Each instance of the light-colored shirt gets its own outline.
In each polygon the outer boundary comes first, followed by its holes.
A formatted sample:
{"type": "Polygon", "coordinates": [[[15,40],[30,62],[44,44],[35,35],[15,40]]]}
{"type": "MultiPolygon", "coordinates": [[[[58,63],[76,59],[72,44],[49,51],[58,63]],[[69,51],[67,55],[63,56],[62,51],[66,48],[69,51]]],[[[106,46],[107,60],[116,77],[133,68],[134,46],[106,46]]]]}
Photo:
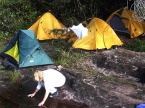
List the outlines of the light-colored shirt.
{"type": "Polygon", "coordinates": [[[52,93],[58,91],[54,88],[56,87],[60,87],[64,85],[66,80],[65,76],[61,73],[58,71],[54,69],[50,69],[42,71],[43,73],[43,81],[39,82],[38,81],[37,89],[39,89],[43,86],[44,86],[47,93],[51,93],[50,92],[52,93]]]}

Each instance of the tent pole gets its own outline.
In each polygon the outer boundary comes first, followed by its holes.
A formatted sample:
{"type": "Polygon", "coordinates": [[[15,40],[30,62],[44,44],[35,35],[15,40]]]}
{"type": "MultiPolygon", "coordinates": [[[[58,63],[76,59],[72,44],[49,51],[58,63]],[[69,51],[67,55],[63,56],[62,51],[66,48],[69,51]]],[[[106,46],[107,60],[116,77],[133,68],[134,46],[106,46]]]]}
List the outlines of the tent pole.
{"type": "Polygon", "coordinates": [[[128,0],[127,1],[127,10],[128,8],[128,0]]]}

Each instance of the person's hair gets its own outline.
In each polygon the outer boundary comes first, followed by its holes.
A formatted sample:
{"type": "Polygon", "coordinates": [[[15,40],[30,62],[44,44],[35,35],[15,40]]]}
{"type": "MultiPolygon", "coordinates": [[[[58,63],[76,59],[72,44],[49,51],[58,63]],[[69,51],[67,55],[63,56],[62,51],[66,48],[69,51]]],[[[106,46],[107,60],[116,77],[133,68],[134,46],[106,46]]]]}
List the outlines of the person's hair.
{"type": "Polygon", "coordinates": [[[34,73],[34,78],[38,76],[40,82],[41,81],[43,80],[43,72],[38,70],[37,69],[34,73]]]}

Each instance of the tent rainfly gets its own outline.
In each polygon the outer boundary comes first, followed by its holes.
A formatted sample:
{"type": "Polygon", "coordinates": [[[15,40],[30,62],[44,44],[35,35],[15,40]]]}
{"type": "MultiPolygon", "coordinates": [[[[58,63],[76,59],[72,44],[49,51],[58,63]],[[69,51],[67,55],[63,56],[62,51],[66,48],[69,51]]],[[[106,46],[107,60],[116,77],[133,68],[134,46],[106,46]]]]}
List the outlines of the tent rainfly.
{"type": "Polygon", "coordinates": [[[61,33],[61,30],[66,27],[59,21],[49,12],[48,12],[46,13],[39,18],[30,28],[27,29],[29,30],[33,30],[38,40],[42,40],[55,39],[61,38],[65,39],[67,37],[65,36],[61,33]]]}
{"type": "Polygon", "coordinates": [[[74,42],[73,47],[74,48],[88,50],[104,49],[109,49],[113,46],[121,46],[123,44],[121,40],[118,37],[114,31],[110,26],[110,25],[106,23],[106,22],[101,19],[97,18],[93,18],[87,26],[88,31],[88,35],[82,38],[83,39],[78,39],[74,42]]]}
{"type": "Polygon", "coordinates": [[[19,30],[15,36],[13,37],[4,50],[4,51],[1,52],[0,55],[1,58],[6,59],[17,67],[20,68],[32,66],[45,65],[49,64],[53,64],[53,62],[48,56],[43,49],[36,38],[36,37],[33,31],[31,30],[19,30]]]}
{"type": "Polygon", "coordinates": [[[116,33],[123,33],[127,34],[131,36],[131,38],[134,38],[139,36],[145,33],[145,22],[140,22],[136,21],[133,17],[133,11],[126,9],[122,8],[114,12],[110,15],[106,21],[113,29],[116,33]]]}

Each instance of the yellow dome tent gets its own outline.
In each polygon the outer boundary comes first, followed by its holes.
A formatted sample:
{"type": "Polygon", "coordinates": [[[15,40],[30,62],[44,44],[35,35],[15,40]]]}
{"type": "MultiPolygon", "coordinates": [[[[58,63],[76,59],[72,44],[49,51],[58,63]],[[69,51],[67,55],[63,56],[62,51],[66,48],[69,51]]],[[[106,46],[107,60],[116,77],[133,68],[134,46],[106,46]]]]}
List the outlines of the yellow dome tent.
{"type": "Polygon", "coordinates": [[[49,12],[48,12],[46,13],[39,18],[29,29],[29,30],[33,30],[38,40],[42,40],[55,39],[62,38],[66,38],[66,36],[64,36],[61,30],[66,27],[60,22],[49,12]]]}
{"type": "Polygon", "coordinates": [[[81,49],[90,50],[102,49],[106,48],[109,49],[113,46],[121,46],[123,44],[121,40],[118,37],[111,27],[104,21],[98,18],[93,18],[87,26],[88,30],[88,36],[86,36],[81,39],[77,39],[73,45],[73,48],[81,49]]]}
{"type": "Polygon", "coordinates": [[[140,22],[136,21],[133,17],[133,11],[126,9],[122,8],[118,10],[111,14],[106,21],[113,29],[115,32],[120,32],[129,34],[131,37],[132,38],[138,37],[138,36],[142,35],[145,31],[145,24],[144,22],[140,22]]]}
{"type": "Polygon", "coordinates": [[[136,21],[133,17],[133,11],[127,9],[123,10],[122,15],[122,16],[124,19],[122,20],[126,27],[126,29],[127,27],[130,32],[131,36],[131,38],[137,37],[143,34],[144,32],[145,34],[145,28],[144,30],[145,24],[145,22],[140,22],[136,21]],[[130,19],[129,20],[125,20],[125,17],[126,19],[130,19]]]}

